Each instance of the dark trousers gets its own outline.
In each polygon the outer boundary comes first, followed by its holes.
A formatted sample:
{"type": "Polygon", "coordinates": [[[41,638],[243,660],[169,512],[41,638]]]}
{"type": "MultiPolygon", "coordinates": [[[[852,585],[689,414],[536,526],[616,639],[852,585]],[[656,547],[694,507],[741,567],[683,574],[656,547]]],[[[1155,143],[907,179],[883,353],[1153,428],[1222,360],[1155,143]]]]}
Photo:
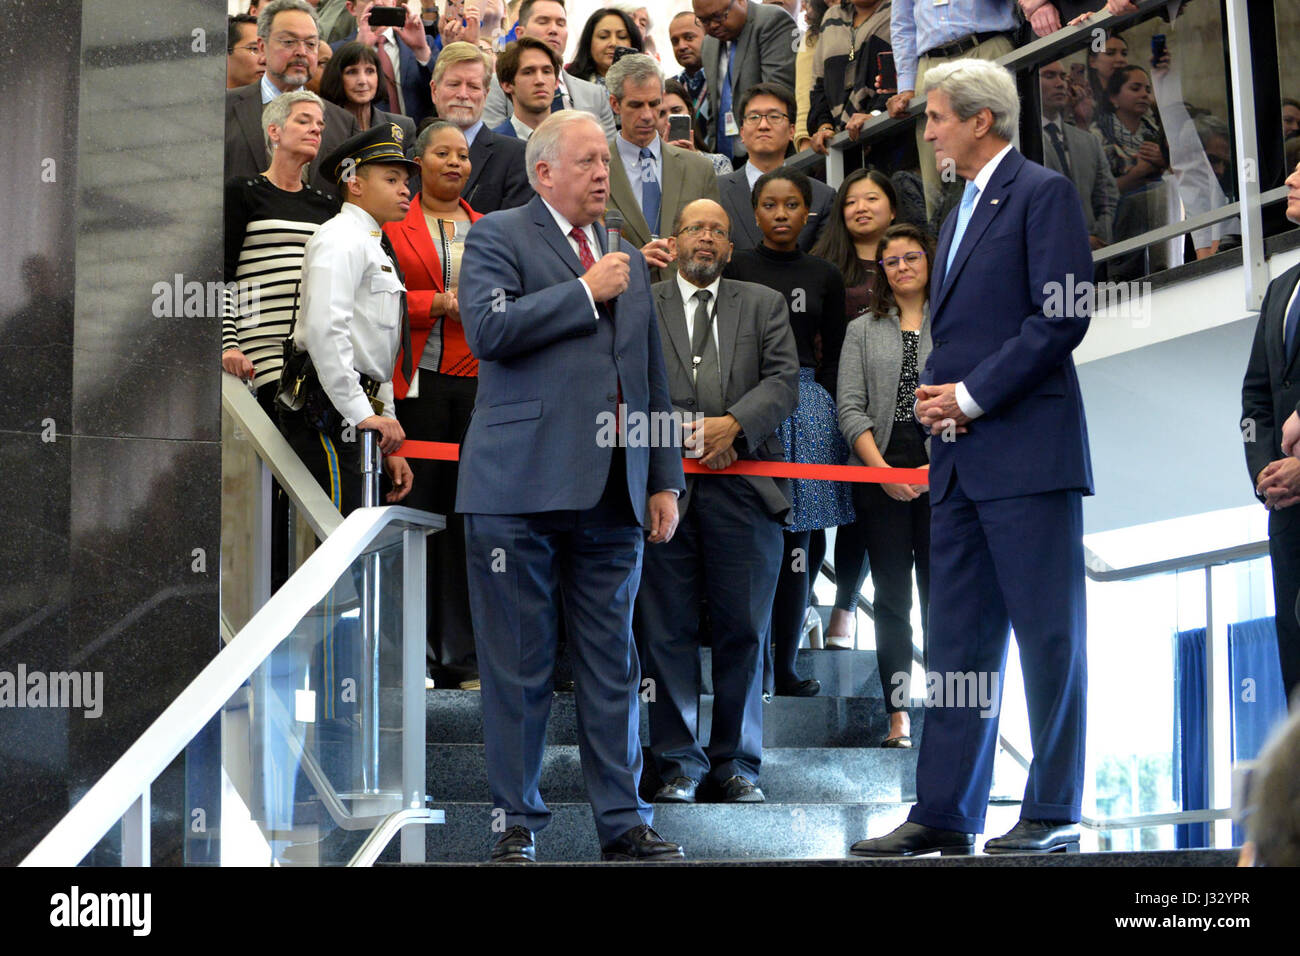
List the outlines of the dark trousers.
{"type": "Polygon", "coordinates": [[[766,647],[764,689],[769,695],[800,681],[795,666],[805,618],[812,594],[812,586],[825,556],[826,546],[824,529],[810,531],[783,531],[783,552],[772,606],[770,639],[766,647]]]}
{"type": "Polygon", "coordinates": [[[859,489],[863,485],[854,485],[854,496],[857,519],[851,524],[838,527],[836,533],[834,556],[834,566],[836,578],[836,594],[835,609],[855,612],[858,596],[870,570],[867,552],[866,531],[866,520],[859,497],[859,489]]]}
{"type": "Polygon", "coordinates": [[[641,588],[635,605],[634,626],[646,678],[653,681],[654,694],[648,705],[650,745],[661,778],[687,777],[700,782],[707,774],[720,784],[736,774],[758,782],[762,743],[764,653],[782,545],[782,531],[750,484],[741,478],[694,478],[689,506],[671,542],[646,546],[641,588]],[[699,736],[700,628],[702,603],[711,623],[714,703],[707,751],[699,736]]]}
{"type": "MultiPolygon", "coordinates": [[[[930,501],[927,493],[907,503],[889,497],[877,483],[854,485],[855,507],[860,521],[874,585],[873,610],[878,667],[888,713],[907,709],[910,700],[913,648],[911,619],[913,567],[921,604],[923,647],[929,644],[926,640],[930,575],[930,501]]],[[[915,428],[897,422],[883,456],[890,467],[913,468],[927,464],[924,441],[915,428]]]]}
{"type": "Polygon", "coordinates": [[[1295,693],[1300,684],[1300,624],[1297,620],[1297,597],[1300,593],[1300,519],[1300,512],[1292,516],[1288,510],[1271,516],[1269,542],[1272,570],[1278,650],[1283,686],[1293,709],[1300,708],[1300,696],[1295,693]]]}
{"type": "MultiPolygon", "coordinates": [[[[289,577],[292,558],[289,551],[291,513],[288,495],[278,481],[272,478],[271,529],[271,593],[275,593],[289,577]]],[[[257,389],[256,396],[260,405],[274,424],[279,425],[278,413],[275,402],[275,396],[279,386],[277,381],[266,383],[257,389]]]]}
{"type": "MultiPolygon", "coordinates": [[[[404,505],[446,516],[446,530],[428,537],[426,562],[428,655],[433,676],[457,682],[477,674],[466,570],[464,518],[455,512],[458,463],[411,459],[413,487],[404,505]]],[[[420,370],[418,398],[398,400],[396,414],[410,440],[460,443],[474,407],[478,379],[420,370]]]]}
{"type": "Polygon", "coordinates": [[[917,767],[917,801],[908,818],[924,825],[966,832],[982,832],[994,759],[1009,627],[1014,627],[1023,671],[1033,755],[1021,809],[1022,818],[1078,822],[1083,785],[1086,708],[1086,610],[1083,563],[1081,494],[1075,490],[988,501],[970,501],[962,490],[955,472],[946,498],[932,505],[931,567],[936,587],[930,603],[930,670],[943,678],[944,695],[928,712],[917,767]]]}
{"type": "Polygon", "coordinates": [[[551,817],[539,791],[546,726],[551,704],[558,616],[564,614],[572,654],[579,747],[585,782],[602,846],[638,824],[652,822],[652,807],[638,797],[642,758],[639,731],[640,668],[631,633],[633,604],[640,580],[644,536],[628,498],[623,455],[615,452],[602,498],[594,508],[515,515],[466,514],[465,519],[469,589],[481,682],[487,774],[494,808],[505,810],[504,825],[541,830],[551,817]]]}

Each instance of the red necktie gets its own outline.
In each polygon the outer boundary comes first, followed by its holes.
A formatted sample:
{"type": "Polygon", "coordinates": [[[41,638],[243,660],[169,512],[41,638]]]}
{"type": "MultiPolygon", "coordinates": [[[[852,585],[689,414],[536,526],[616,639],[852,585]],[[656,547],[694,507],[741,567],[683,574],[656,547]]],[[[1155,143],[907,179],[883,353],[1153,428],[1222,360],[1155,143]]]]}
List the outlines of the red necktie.
{"type": "MultiPolygon", "coordinates": [[[[569,234],[578,244],[579,258],[584,270],[589,270],[594,266],[595,260],[593,253],[583,230],[578,227],[573,227],[569,234]]],[[[623,399],[620,380],[618,387],[617,403],[621,406],[623,399]]],[[[616,408],[616,431],[621,434],[621,423],[618,418],[617,406],[616,408]]]]}

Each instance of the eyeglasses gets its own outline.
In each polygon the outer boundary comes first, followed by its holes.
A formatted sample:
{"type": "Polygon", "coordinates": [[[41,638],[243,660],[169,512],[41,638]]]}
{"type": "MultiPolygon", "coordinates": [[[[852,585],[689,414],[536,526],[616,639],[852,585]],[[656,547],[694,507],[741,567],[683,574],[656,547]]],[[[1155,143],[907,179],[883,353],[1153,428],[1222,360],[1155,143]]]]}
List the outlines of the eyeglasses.
{"type": "Polygon", "coordinates": [[[720,227],[715,225],[692,224],[684,227],[680,231],[680,235],[684,235],[695,236],[705,232],[714,238],[721,240],[725,240],[729,238],[728,232],[720,227]]]}
{"type": "Polygon", "coordinates": [[[734,0],[730,0],[725,8],[719,12],[708,16],[696,16],[702,26],[707,27],[711,25],[721,25],[726,19],[734,5],[734,0]]]}
{"type": "Polygon", "coordinates": [[[912,251],[900,256],[892,256],[879,260],[879,264],[885,269],[890,270],[895,270],[899,268],[901,263],[905,263],[910,266],[915,267],[919,265],[925,258],[925,253],[921,251],[912,251]]]}
{"type": "Polygon", "coordinates": [[[246,51],[256,56],[259,50],[258,44],[256,42],[237,46],[233,49],[246,51]]]}
{"type": "Polygon", "coordinates": [[[272,42],[280,49],[287,52],[293,51],[301,45],[308,53],[316,50],[319,41],[317,37],[307,38],[302,38],[287,36],[272,38],[272,42]]]}
{"type": "Polygon", "coordinates": [[[766,119],[769,125],[776,126],[784,122],[789,122],[790,118],[787,114],[777,111],[770,111],[772,112],[762,113],[754,112],[745,114],[743,118],[744,122],[750,125],[757,126],[762,120],[766,119]]]}

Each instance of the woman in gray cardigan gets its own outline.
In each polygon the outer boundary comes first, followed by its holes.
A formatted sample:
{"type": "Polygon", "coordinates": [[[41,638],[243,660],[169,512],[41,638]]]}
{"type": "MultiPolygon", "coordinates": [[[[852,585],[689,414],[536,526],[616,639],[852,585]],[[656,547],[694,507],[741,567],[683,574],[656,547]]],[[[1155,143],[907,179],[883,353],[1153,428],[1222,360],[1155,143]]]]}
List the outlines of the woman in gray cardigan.
{"type": "MultiPolygon", "coordinates": [[[[894,224],[884,233],[876,253],[885,280],[873,288],[871,308],[848,325],[840,360],[837,396],[840,429],[852,452],[849,464],[928,469],[927,444],[914,420],[914,391],[932,346],[927,296],[933,248],[927,236],[911,224],[894,224]]],[[[924,636],[929,584],[929,504],[923,485],[854,483],[855,508],[874,583],[875,630],[879,670],[890,726],[883,747],[911,747],[909,705],[912,661],[912,571],[915,566],[924,636]]],[[[836,569],[841,588],[851,588],[854,597],[865,574],[861,555],[855,565],[836,569]]]]}

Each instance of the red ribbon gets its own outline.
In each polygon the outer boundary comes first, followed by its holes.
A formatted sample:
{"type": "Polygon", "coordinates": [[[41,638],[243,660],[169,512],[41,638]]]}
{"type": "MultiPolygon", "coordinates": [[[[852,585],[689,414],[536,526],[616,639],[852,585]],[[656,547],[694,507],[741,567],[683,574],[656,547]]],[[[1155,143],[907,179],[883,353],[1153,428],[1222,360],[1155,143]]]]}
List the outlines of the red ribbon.
{"type": "MultiPolygon", "coordinates": [[[[884,468],[869,466],[828,465],[765,461],[739,460],[727,468],[715,470],[704,466],[696,459],[682,459],[684,473],[691,474],[734,476],[741,475],[811,479],[864,483],[894,483],[920,485],[928,485],[929,473],[927,469],[884,468]]],[[[396,456],[441,461],[459,461],[461,447],[455,443],[408,440],[397,449],[396,456]]]]}

